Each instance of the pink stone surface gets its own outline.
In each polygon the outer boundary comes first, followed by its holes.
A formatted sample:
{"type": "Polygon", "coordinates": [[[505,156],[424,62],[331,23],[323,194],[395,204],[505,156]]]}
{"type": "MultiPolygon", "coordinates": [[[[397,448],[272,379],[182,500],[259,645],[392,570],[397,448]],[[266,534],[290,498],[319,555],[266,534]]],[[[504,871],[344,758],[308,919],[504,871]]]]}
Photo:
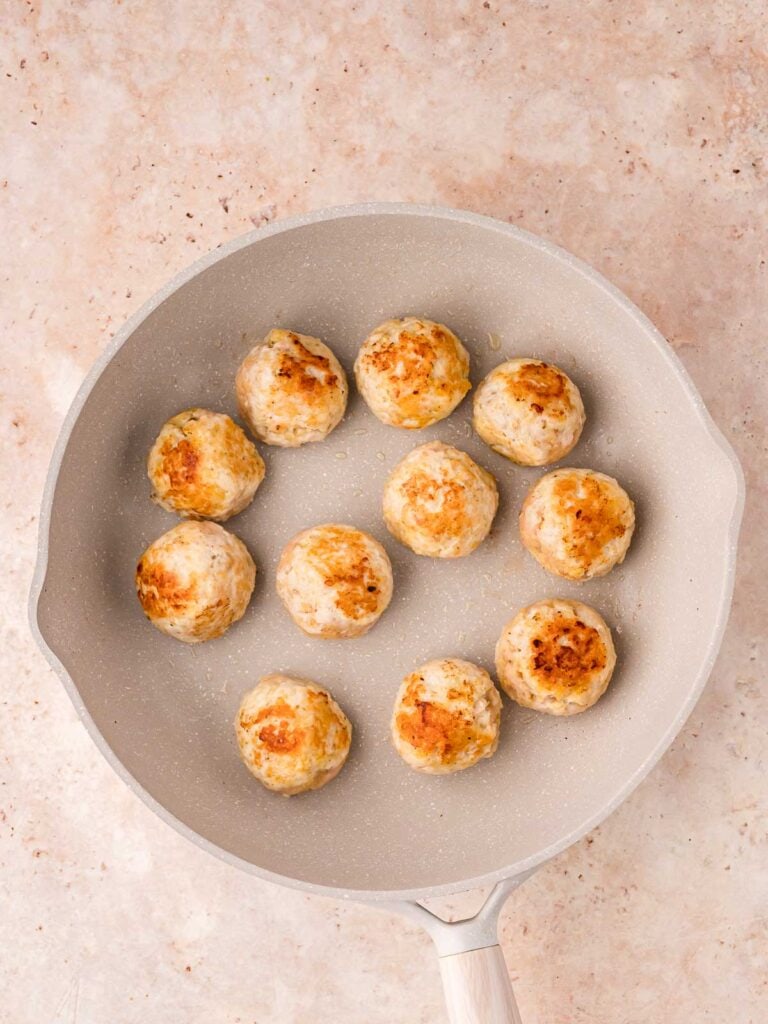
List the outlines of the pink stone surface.
{"type": "Polygon", "coordinates": [[[390,914],[273,888],[209,858],[163,825],[117,779],[96,751],[29,633],[24,609],[35,555],[38,507],[48,460],[65,411],[89,366],[124,319],[175,272],[223,241],[290,213],[366,199],[405,200],[464,207],[520,225],[566,247],[604,272],[651,317],[676,348],[746,469],[748,495],[733,616],[711,682],[676,744],[646,782],[603,826],[538,872],[510,900],[502,919],[502,940],[525,1024],[763,1024],[768,1018],[768,698],[766,694],[768,311],[765,228],[768,219],[768,58],[763,0],[481,3],[229,3],[6,0],[0,6],[1,219],[0,448],[2,575],[0,765],[0,1020],[11,1023],[294,1024],[301,1022],[437,1024],[446,1020],[432,948],[420,930],[390,914]]]}

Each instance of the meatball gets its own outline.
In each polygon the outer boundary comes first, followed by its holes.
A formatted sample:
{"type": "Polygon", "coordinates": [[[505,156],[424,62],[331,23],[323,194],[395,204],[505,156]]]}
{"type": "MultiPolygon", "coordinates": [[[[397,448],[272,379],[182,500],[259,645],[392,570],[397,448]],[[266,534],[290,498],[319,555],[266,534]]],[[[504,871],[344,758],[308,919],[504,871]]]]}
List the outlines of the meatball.
{"type": "Polygon", "coordinates": [[[470,389],[469,374],[469,355],[462,344],[448,327],[428,320],[409,318],[388,320],[375,329],[362,344],[355,363],[355,371],[358,389],[374,414],[385,424],[408,429],[416,429],[428,426],[450,415],[470,389]]]}
{"type": "Polygon", "coordinates": [[[508,695],[520,705],[553,715],[564,716],[580,713],[597,702],[608,686],[616,663],[616,656],[610,630],[599,613],[581,602],[562,599],[552,599],[539,602],[523,609],[505,626],[496,646],[496,668],[501,685],[508,695]]]}
{"type": "Polygon", "coordinates": [[[635,523],[634,504],[615,479],[593,470],[564,468],[553,471],[543,477],[530,489],[520,512],[519,525],[522,542],[543,567],[556,575],[573,580],[584,580],[604,575],[624,559],[632,538],[635,523]]]}
{"type": "Polygon", "coordinates": [[[327,690],[313,682],[275,673],[262,678],[256,687],[244,696],[235,719],[236,738],[242,760],[254,776],[268,789],[290,796],[322,787],[336,776],[345,762],[350,748],[352,731],[349,720],[327,690]]]}
{"type": "Polygon", "coordinates": [[[579,440],[585,420],[584,408],[578,388],[562,370],[550,364],[531,359],[514,359],[497,366],[483,381],[474,396],[473,425],[480,437],[496,451],[519,464],[530,466],[541,466],[557,461],[569,453],[579,440]]]}
{"type": "Polygon", "coordinates": [[[309,442],[322,441],[338,424],[344,415],[348,393],[345,373],[332,351],[319,339],[282,329],[272,329],[263,341],[255,346],[239,367],[236,378],[236,394],[240,412],[256,437],[268,444],[286,447],[297,447],[309,442]]]}
{"type": "Polygon", "coordinates": [[[304,530],[292,539],[284,549],[277,570],[277,591],[295,623],[309,635],[324,638],[352,638],[366,633],[380,617],[390,603],[393,587],[392,571],[390,561],[383,546],[367,533],[348,525],[326,524],[304,530]]]}
{"type": "Polygon", "coordinates": [[[488,534],[498,507],[498,493],[494,477],[474,462],[468,454],[442,442],[434,441],[415,448],[396,466],[386,481],[383,499],[383,516],[388,529],[399,540],[420,555],[443,558],[453,558],[467,555],[474,551],[488,534]]]}
{"type": "Polygon", "coordinates": [[[224,521],[242,511],[251,501],[265,474],[264,463],[255,446],[228,415],[194,407],[179,413],[164,424],[150,452],[148,460],[148,475],[153,487],[152,498],[165,509],[187,517],[202,518],[224,521]]]}
{"type": "Polygon", "coordinates": [[[391,737],[396,750],[409,766],[428,774],[445,774],[463,770],[492,755],[498,746],[501,704],[501,698],[489,674],[480,667],[460,659],[446,658],[429,661],[404,679],[398,691],[391,721],[391,737]]]}
{"type": "Polygon", "coordinates": [[[243,542],[216,523],[189,520],[181,523],[164,534],[148,547],[139,560],[136,571],[136,583],[138,598],[147,617],[162,632],[188,643],[196,643],[219,637],[244,614],[254,588],[256,567],[243,542]]]}

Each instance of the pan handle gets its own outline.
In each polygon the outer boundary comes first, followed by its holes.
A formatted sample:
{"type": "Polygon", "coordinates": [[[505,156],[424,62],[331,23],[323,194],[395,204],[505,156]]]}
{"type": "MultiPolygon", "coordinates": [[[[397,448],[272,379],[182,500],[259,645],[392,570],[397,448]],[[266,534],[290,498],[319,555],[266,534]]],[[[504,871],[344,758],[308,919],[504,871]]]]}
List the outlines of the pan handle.
{"type": "Polygon", "coordinates": [[[523,874],[497,883],[480,909],[473,917],[448,922],[423,903],[400,902],[389,906],[422,925],[428,932],[436,945],[449,1015],[451,1024],[522,1024],[510,981],[507,968],[497,937],[498,917],[507,896],[534,872],[530,870],[523,874]]]}
{"type": "Polygon", "coordinates": [[[500,946],[494,945],[483,948],[441,957],[439,961],[450,1024],[522,1024],[510,982],[506,965],[500,946]]]}

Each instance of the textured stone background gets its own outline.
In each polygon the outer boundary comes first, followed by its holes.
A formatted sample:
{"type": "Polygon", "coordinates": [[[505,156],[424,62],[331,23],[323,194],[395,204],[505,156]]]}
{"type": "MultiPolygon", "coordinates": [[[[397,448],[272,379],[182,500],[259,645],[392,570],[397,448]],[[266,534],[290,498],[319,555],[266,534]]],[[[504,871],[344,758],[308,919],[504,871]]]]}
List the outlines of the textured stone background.
{"type": "Polygon", "coordinates": [[[467,3],[257,3],[0,0],[1,235],[0,450],[2,572],[0,766],[0,1020],[15,1024],[305,1023],[436,1024],[446,1019],[430,940],[397,917],[272,888],[211,859],[156,820],[103,763],[27,631],[25,605],[36,544],[37,512],[49,455],[68,404],[89,366],[117,327],[172,274],[218,243],[289,213],[364,199],[412,200],[464,207],[505,219],[560,243],[603,271],[655,321],[681,355],[715,418],[744,461],[749,490],[733,616],[711,683],[675,746],[633,797],[598,830],[543,869],[509,901],[501,935],[526,1024],[688,1024],[706,1021],[763,1024],[768,1017],[768,845],[766,813],[766,503],[768,116],[766,15],[763,0],[467,3]]]}

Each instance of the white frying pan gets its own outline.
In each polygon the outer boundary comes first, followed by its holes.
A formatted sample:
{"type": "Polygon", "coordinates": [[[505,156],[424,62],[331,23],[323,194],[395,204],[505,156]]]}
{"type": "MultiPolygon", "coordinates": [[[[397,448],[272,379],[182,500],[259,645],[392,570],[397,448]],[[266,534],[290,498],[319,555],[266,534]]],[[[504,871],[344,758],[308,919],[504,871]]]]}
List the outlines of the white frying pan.
{"type": "Polygon", "coordinates": [[[84,384],[63,426],[45,491],[38,563],[31,598],[33,630],[98,745],[119,773],[158,814],[204,848],[265,879],[336,897],[393,904],[423,921],[437,943],[452,1020],[488,1024],[519,1019],[496,938],[496,917],[505,894],[535,868],[599,823],[646,775],[679,730],[707,679],[725,627],[744,490],[739,465],[665,341],[636,308],[592,270],[557,248],[510,226],[464,212],[377,203],[318,213],[256,231],[208,255],[165,287],[118,334],[84,384]],[[222,639],[192,648],[162,636],[145,621],[132,588],[137,554],[176,520],[150,502],[144,459],[163,420],[191,404],[235,413],[233,382],[236,366],[253,343],[275,324],[323,337],[350,371],[359,342],[379,320],[411,312],[448,323],[470,348],[474,383],[506,356],[531,355],[555,361],[575,378],[585,398],[589,425],[568,464],[594,467],[617,476],[637,502],[639,527],[626,563],[604,579],[580,585],[554,580],[521,549],[515,520],[524,492],[540,472],[514,467],[471,435],[469,400],[448,420],[418,434],[384,427],[353,394],[346,419],[326,442],[292,451],[262,448],[268,474],[251,507],[227,525],[245,540],[259,565],[257,588],[247,616],[222,639]],[[492,668],[493,645],[504,622],[524,603],[554,595],[577,596],[600,609],[615,630],[620,666],[605,698],[585,715],[559,720],[505,704],[500,748],[493,759],[450,778],[421,776],[406,769],[389,745],[387,724],[394,694],[402,675],[430,657],[458,655],[492,668]],[[277,669],[308,676],[330,687],[355,724],[353,752],[341,776],[322,791],[287,800],[264,791],[238,762],[231,725],[240,696],[263,674],[277,669]],[[396,586],[392,606],[367,637],[350,641],[311,641],[292,626],[274,593],[274,570],[281,546],[302,527],[332,520],[348,521],[383,540],[394,562],[396,586]],[[400,455],[432,437],[464,447],[499,479],[502,505],[492,535],[473,556],[448,563],[417,558],[384,531],[379,506],[383,478],[400,455]],[[482,913],[470,921],[445,925],[418,901],[485,886],[496,886],[482,913]]]}

